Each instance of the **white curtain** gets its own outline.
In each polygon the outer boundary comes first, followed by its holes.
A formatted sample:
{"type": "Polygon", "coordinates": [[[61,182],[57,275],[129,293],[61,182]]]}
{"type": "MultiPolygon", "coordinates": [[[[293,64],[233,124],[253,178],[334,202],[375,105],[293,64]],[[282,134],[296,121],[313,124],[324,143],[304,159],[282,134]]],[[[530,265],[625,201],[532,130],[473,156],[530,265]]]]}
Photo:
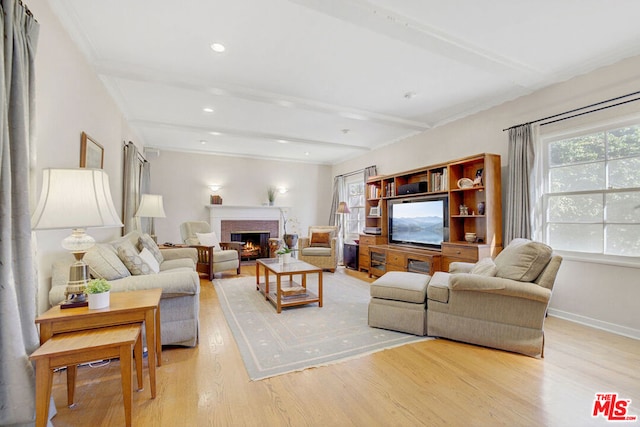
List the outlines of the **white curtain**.
{"type": "Polygon", "coordinates": [[[37,310],[37,277],[32,248],[30,217],[30,204],[36,187],[32,185],[31,173],[35,170],[35,143],[34,139],[35,109],[34,104],[35,94],[34,59],[39,31],[39,25],[26,7],[16,0],[1,0],[2,14],[2,60],[4,65],[0,70],[0,323],[0,425],[32,425],[35,419],[35,375],[33,367],[28,357],[39,345],[37,330],[34,322],[37,310]]]}
{"type": "Polygon", "coordinates": [[[531,238],[532,228],[532,210],[531,206],[532,174],[535,162],[534,137],[534,132],[532,124],[526,124],[509,129],[508,166],[508,176],[505,221],[504,240],[505,245],[515,238],[531,238]]]}

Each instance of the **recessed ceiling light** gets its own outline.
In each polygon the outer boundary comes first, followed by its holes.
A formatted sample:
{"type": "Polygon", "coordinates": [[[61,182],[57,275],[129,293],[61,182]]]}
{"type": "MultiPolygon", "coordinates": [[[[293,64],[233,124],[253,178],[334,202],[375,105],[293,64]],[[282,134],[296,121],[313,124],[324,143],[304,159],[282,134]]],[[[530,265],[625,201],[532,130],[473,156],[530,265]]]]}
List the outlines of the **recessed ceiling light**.
{"type": "Polygon", "coordinates": [[[200,140],[200,142],[203,146],[204,145],[208,142],[205,140],[200,140]]]}
{"type": "Polygon", "coordinates": [[[225,46],[220,43],[212,43],[210,46],[213,51],[217,53],[221,53],[225,51],[226,50],[225,46]]]}
{"type": "Polygon", "coordinates": [[[210,107],[204,107],[203,110],[203,112],[208,113],[213,113],[214,111],[214,109],[210,107]]]}
{"type": "Polygon", "coordinates": [[[222,134],[220,132],[212,131],[208,133],[211,135],[218,136],[222,134]]]}
{"type": "Polygon", "coordinates": [[[287,144],[289,141],[282,139],[278,139],[277,142],[283,144],[287,144]]]}
{"type": "Polygon", "coordinates": [[[310,154],[310,152],[305,152],[304,154],[307,156],[311,155],[310,154]]]}

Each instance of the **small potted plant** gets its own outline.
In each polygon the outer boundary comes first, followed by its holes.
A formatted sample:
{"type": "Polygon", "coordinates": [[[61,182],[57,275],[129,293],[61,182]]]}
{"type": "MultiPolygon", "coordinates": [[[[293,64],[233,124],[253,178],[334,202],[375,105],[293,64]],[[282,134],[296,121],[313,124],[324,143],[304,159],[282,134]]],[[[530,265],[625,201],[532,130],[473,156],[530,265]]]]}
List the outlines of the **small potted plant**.
{"type": "Polygon", "coordinates": [[[104,279],[94,279],[89,282],[86,287],[85,291],[88,295],[88,299],[89,309],[100,309],[105,308],[109,306],[109,300],[111,285],[104,279]]]}
{"type": "Polygon", "coordinates": [[[267,191],[268,195],[268,200],[269,206],[273,206],[275,201],[276,195],[276,188],[274,187],[269,187],[267,191]]]}
{"type": "Polygon", "coordinates": [[[280,258],[280,260],[284,263],[289,263],[291,260],[292,249],[291,249],[285,245],[283,245],[276,253],[280,258]]]}

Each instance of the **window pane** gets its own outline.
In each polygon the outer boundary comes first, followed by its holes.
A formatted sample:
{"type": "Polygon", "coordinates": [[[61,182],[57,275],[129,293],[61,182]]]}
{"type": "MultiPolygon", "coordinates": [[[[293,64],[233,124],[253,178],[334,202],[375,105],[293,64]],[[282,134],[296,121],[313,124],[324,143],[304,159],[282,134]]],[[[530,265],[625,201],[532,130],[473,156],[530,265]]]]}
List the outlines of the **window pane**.
{"type": "Polygon", "coordinates": [[[603,189],[605,185],[605,163],[595,163],[561,167],[550,169],[549,173],[550,187],[550,192],[578,191],[603,189]]]}
{"type": "Polygon", "coordinates": [[[548,200],[548,220],[552,222],[589,222],[602,221],[604,211],[602,194],[593,194],[589,195],[555,196],[550,196],[548,200]]]}
{"type": "Polygon", "coordinates": [[[562,250],[583,252],[596,253],[602,253],[603,249],[603,225],[599,224],[549,224],[548,229],[548,244],[556,250],[562,250]]]}
{"type": "Polygon", "coordinates": [[[636,192],[627,192],[623,193],[614,193],[606,195],[606,221],[611,222],[640,223],[640,193],[636,192]]]}
{"type": "Polygon", "coordinates": [[[630,158],[618,160],[613,160],[609,162],[609,188],[627,188],[640,187],[640,157],[636,157],[634,158],[630,158]]]}
{"type": "Polygon", "coordinates": [[[608,156],[613,159],[623,157],[636,156],[640,155],[640,126],[632,126],[618,129],[608,132],[608,156]]]}
{"type": "Polygon", "coordinates": [[[610,255],[629,256],[640,257],[640,225],[633,225],[608,225],[606,228],[606,248],[605,253],[610,255]]]}
{"type": "Polygon", "coordinates": [[[572,138],[553,142],[549,144],[549,156],[550,166],[558,166],[591,161],[604,160],[605,156],[604,132],[572,138]]]}

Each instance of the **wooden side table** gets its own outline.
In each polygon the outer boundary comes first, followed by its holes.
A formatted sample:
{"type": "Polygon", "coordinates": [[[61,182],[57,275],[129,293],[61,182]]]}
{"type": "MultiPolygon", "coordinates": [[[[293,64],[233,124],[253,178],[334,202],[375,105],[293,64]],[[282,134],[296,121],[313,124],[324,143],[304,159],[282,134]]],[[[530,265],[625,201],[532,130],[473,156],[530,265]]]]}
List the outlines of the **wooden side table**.
{"type": "Polygon", "coordinates": [[[61,310],[59,306],[55,306],[35,319],[36,323],[40,325],[40,345],[44,343],[56,334],[119,325],[134,324],[144,322],[148,349],[148,362],[152,397],[156,398],[156,365],[161,366],[160,298],[163,291],[158,288],[153,289],[114,293],[110,293],[110,306],[104,309],[90,310],[86,307],[80,307],[61,310]]]}
{"type": "MultiPolygon", "coordinates": [[[[43,427],[47,425],[53,374],[54,369],[62,367],[75,367],[79,364],[106,358],[120,358],[120,363],[126,426],[131,426],[132,398],[132,349],[135,354],[138,387],[142,388],[142,347],[140,334],[141,324],[131,324],[120,326],[92,329],[76,332],[59,334],[47,341],[31,355],[30,359],[36,361],[36,427],[43,427]]],[[[68,405],[73,405],[75,387],[76,369],[67,369],[68,405]]]]}

